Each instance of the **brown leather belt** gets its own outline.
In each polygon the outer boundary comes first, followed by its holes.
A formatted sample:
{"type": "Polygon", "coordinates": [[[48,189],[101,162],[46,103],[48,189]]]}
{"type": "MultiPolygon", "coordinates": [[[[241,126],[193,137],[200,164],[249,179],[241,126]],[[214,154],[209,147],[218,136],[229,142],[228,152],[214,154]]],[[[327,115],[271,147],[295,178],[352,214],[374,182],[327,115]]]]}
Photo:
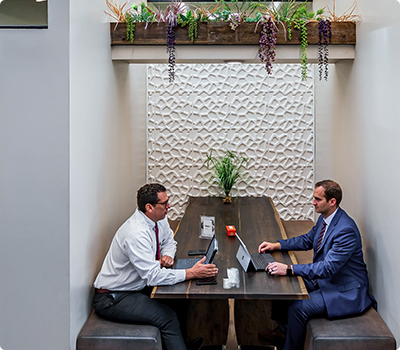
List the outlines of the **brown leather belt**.
{"type": "MultiPolygon", "coordinates": [[[[142,289],[143,290],[129,291],[123,291],[126,292],[138,292],[150,296],[151,292],[152,292],[153,288],[152,286],[147,286],[142,289]]],[[[95,292],[96,294],[107,293],[113,292],[113,291],[106,289],[99,288],[101,289],[99,289],[95,288],[95,292]]],[[[114,292],[116,292],[115,290],[114,292]]],[[[0,349],[1,350],[1,347],[0,349]]]]}
{"type": "Polygon", "coordinates": [[[111,292],[111,291],[107,289],[103,289],[101,288],[99,289],[95,288],[95,292],[96,294],[101,293],[107,293],[111,292]]]}

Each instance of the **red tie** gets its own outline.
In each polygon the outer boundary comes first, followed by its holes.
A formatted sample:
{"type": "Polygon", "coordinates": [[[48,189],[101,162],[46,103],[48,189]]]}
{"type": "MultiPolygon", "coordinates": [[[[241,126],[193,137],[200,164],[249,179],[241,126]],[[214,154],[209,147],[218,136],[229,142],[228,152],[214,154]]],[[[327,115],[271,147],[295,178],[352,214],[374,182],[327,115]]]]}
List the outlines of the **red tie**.
{"type": "Polygon", "coordinates": [[[322,229],[321,230],[318,241],[317,246],[317,252],[320,248],[324,237],[324,235],[326,228],[326,223],[327,222],[323,221],[322,229]]]}
{"type": "Polygon", "coordinates": [[[159,232],[158,227],[156,222],[155,225],[156,241],[157,242],[156,259],[156,260],[160,260],[161,257],[160,254],[159,235],[159,232]]]}

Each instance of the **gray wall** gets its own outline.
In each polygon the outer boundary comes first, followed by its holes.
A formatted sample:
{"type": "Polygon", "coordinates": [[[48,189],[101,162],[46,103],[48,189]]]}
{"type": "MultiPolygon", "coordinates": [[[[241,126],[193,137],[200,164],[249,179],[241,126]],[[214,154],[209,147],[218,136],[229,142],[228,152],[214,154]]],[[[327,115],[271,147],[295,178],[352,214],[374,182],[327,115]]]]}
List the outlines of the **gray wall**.
{"type": "MultiPolygon", "coordinates": [[[[0,347],[6,350],[35,349],[75,349],[76,337],[91,310],[92,284],[116,229],[135,210],[135,191],[145,180],[145,120],[135,118],[135,106],[131,106],[130,100],[135,90],[136,75],[132,73],[128,65],[112,63],[109,40],[109,19],[103,12],[106,4],[96,1],[49,1],[49,28],[45,30],[0,30],[0,236],[0,347]]],[[[140,82],[145,77],[139,70],[140,82]]]]}
{"type": "Polygon", "coordinates": [[[69,2],[65,0],[49,2],[49,30],[0,30],[0,251],[0,347],[9,350],[32,349],[69,349],[69,300],[69,109],[69,2]]]}
{"type": "Polygon", "coordinates": [[[92,297],[92,284],[104,258],[111,240],[117,229],[133,212],[136,206],[136,189],[145,182],[145,164],[142,160],[145,154],[145,135],[135,115],[134,108],[131,114],[131,89],[137,77],[131,77],[130,67],[126,64],[112,64],[109,37],[109,17],[104,14],[105,3],[94,0],[70,0],[71,17],[70,28],[70,260],[70,348],[74,350],[76,337],[91,311],[92,297]],[[134,137],[139,129],[142,137],[134,137]]]}
{"type": "MultiPolygon", "coordinates": [[[[321,82],[316,85],[316,146],[316,179],[334,178],[342,185],[344,192],[343,207],[357,221],[362,234],[365,254],[371,282],[371,289],[378,302],[378,311],[400,343],[400,301],[398,297],[400,286],[400,275],[397,268],[400,264],[397,203],[400,192],[398,181],[400,170],[400,139],[398,135],[400,124],[398,102],[400,95],[400,72],[399,68],[400,44],[397,35],[400,29],[400,2],[393,0],[358,0],[357,12],[362,16],[362,20],[357,26],[356,60],[352,61],[343,61],[332,67],[329,83],[321,82]]],[[[354,1],[337,2],[336,14],[342,14],[354,1]]]]}

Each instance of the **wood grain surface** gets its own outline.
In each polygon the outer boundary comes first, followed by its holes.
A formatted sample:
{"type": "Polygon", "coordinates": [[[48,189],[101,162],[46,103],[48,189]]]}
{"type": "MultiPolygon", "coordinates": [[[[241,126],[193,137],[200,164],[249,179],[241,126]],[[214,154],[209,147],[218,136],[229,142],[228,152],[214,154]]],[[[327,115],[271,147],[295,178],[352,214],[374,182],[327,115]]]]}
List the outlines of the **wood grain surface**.
{"type": "MultiPolygon", "coordinates": [[[[227,22],[209,22],[198,24],[198,35],[193,44],[188,36],[188,28],[179,26],[175,27],[175,45],[259,45],[261,25],[254,23],[242,23],[236,30],[232,30],[227,22]]],[[[111,45],[166,45],[166,37],[167,23],[142,23],[140,22],[135,24],[134,44],[131,44],[126,35],[126,23],[110,23],[111,45]]],[[[356,45],[356,24],[353,22],[331,22],[332,32],[331,45],[356,45]]],[[[292,38],[288,41],[286,24],[277,24],[277,45],[298,45],[301,43],[300,30],[292,28],[292,38]]],[[[319,40],[318,22],[310,22],[306,24],[307,32],[307,40],[309,45],[317,45],[319,40]]]]}
{"type": "MultiPolygon", "coordinates": [[[[250,252],[256,252],[260,243],[265,240],[274,242],[282,238],[286,238],[286,234],[278,214],[270,198],[266,197],[239,197],[231,204],[227,205],[222,203],[222,198],[216,197],[190,197],[183,219],[179,225],[175,238],[178,243],[176,258],[187,258],[187,251],[191,249],[206,249],[210,240],[199,238],[200,230],[200,215],[215,216],[215,229],[217,238],[219,242],[219,251],[216,256],[215,263],[218,267],[217,285],[206,285],[198,286],[194,280],[181,283],[171,286],[159,286],[154,289],[152,296],[156,298],[231,299],[266,299],[275,300],[308,298],[308,294],[301,277],[271,276],[264,272],[245,272],[235,257],[240,243],[235,237],[227,237],[225,229],[225,225],[234,225],[240,236],[246,244],[250,252]],[[223,289],[223,278],[227,278],[227,269],[233,267],[238,268],[240,277],[240,288],[223,289]]],[[[296,263],[294,255],[282,252],[271,253],[276,260],[288,264],[296,263]]]]}

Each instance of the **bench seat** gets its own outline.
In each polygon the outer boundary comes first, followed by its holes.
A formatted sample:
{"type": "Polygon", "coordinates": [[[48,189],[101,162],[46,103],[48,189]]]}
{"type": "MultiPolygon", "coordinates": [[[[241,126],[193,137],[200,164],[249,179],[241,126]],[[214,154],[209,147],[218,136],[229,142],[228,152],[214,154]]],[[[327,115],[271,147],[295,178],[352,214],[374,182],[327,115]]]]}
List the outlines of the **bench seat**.
{"type": "Polygon", "coordinates": [[[158,328],[150,325],[139,325],[118,323],[105,320],[101,318],[93,311],[93,312],[88,319],[77,338],[77,350],[130,350],[134,349],[147,350],[162,350],[162,344],[160,332],[158,328]]]}
{"type": "Polygon", "coordinates": [[[361,315],[347,318],[343,318],[335,320],[330,320],[323,318],[311,319],[308,323],[304,350],[396,350],[396,341],[392,334],[378,313],[371,307],[361,315]]]}

